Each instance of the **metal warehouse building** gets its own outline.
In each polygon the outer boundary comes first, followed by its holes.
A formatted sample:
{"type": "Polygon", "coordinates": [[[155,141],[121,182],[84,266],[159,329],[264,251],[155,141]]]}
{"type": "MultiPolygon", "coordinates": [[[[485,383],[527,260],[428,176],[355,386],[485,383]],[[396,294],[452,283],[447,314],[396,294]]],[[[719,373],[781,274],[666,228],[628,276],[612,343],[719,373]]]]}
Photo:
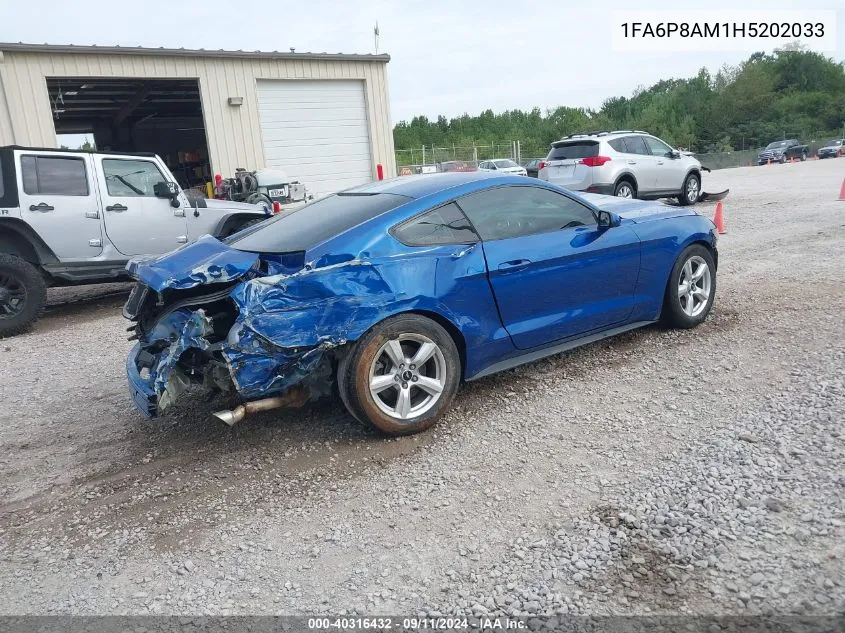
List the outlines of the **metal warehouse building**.
{"type": "Polygon", "coordinates": [[[217,173],[229,178],[236,169],[281,168],[313,192],[329,192],[373,180],[381,163],[387,178],[396,174],[386,75],[387,55],[364,55],[194,50],[22,44],[0,44],[0,145],[59,147],[64,134],[88,134],[100,150],[155,152],[162,156],[183,186],[201,186],[217,173]]]}

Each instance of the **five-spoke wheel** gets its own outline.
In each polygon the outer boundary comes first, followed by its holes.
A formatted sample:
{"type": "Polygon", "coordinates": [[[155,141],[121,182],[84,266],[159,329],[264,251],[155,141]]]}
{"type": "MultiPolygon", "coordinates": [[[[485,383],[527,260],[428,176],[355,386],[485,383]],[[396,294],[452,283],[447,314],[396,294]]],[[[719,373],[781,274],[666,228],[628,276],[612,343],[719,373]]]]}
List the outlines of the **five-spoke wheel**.
{"type": "Polygon", "coordinates": [[[711,251],[703,244],[693,244],[685,249],[674,264],[665,293],[662,319],[673,327],[690,328],[704,321],[712,306],[716,287],[715,264],[711,251]]]}
{"type": "Polygon", "coordinates": [[[461,376],[461,361],[455,342],[449,333],[437,322],[418,314],[404,314],[386,320],[376,325],[352,346],[341,360],[338,367],[338,392],[351,414],[362,422],[369,422],[384,432],[395,435],[415,433],[431,427],[449,406],[457,390],[461,376]]]}

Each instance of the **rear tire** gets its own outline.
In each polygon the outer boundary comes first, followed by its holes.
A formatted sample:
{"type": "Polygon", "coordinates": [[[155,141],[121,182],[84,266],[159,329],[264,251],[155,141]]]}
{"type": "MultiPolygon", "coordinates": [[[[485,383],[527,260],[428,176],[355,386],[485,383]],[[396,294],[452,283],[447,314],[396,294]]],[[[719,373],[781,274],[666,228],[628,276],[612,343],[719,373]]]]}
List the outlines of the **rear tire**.
{"type": "Polygon", "coordinates": [[[677,259],[673,267],[666,287],[661,320],[670,327],[685,329],[695,327],[705,320],[713,305],[716,289],[716,270],[713,258],[709,250],[701,244],[693,244],[686,248],[677,259]]]}
{"type": "Polygon", "coordinates": [[[807,154],[806,152],[802,152],[800,161],[801,160],[803,162],[807,160],[807,154]]]}
{"type": "Polygon", "coordinates": [[[413,313],[390,318],[375,326],[353,345],[338,367],[338,390],[342,400],[349,411],[357,420],[371,424],[384,433],[391,435],[407,435],[423,431],[433,426],[448,409],[458,389],[461,373],[461,362],[455,342],[444,328],[428,318],[413,313]]]}
{"type": "Polygon", "coordinates": [[[637,192],[636,187],[629,179],[621,179],[616,185],[614,189],[614,196],[619,197],[635,199],[637,198],[637,192]]]}
{"type": "Polygon", "coordinates": [[[14,255],[0,253],[0,338],[11,336],[24,332],[36,321],[46,302],[46,285],[38,269],[28,262],[14,255]]]}

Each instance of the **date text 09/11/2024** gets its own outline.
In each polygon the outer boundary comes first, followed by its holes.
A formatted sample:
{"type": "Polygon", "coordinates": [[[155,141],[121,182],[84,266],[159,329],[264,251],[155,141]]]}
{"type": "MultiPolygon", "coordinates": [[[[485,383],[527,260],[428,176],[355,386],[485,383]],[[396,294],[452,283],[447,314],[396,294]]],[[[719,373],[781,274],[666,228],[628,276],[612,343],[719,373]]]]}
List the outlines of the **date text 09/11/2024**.
{"type": "MultiPolygon", "coordinates": [[[[405,631],[426,630],[464,630],[469,628],[471,622],[466,618],[424,617],[408,617],[402,618],[380,617],[319,617],[308,619],[308,630],[371,630],[376,631],[399,630],[405,631]]],[[[472,622],[473,628],[481,630],[523,630],[527,626],[525,621],[503,617],[482,617],[472,622]]]]}

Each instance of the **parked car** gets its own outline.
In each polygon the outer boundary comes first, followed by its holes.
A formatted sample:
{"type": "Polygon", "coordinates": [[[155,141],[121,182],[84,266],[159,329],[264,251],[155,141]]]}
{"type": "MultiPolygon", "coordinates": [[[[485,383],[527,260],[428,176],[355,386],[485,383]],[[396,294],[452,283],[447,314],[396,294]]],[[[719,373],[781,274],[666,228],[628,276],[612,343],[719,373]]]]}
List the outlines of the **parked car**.
{"type": "Polygon", "coordinates": [[[496,159],[479,162],[478,169],[484,171],[492,171],[504,174],[512,174],[526,176],[527,172],[525,168],[519,165],[511,159],[496,159]]]}
{"type": "Polygon", "coordinates": [[[818,150],[817,155],[819,159],[826,158],[834,158],[845,155],[845,139],[832,139],[823,147],[818,150]]]}
{"type": "Polygon", "coordinates": [[[523,166],[526,170],[528,177],[538,177],[539,170],[542,163],[542,159],[533,159],[524,163],[523,166]]]}
{"type": "Polygon", "coordinates": [[[568,189],[628,198],[652,199],[676,197],[682,206],[697,202],[701,191],[701,164],[692,156],[681,153],[656,137],[641,131],[615,131],[572,135],[554,143],[539,172],[540,178],[568,189]]]}
{"type": "Polygon", "coordinates": [[[791,159],[796,158],[805,161],[808,154],[808,146],[801,144],[797,139],[787,139],[789,140],[776,141],[767,145],[765,149],[758,153],[758,165],[768,164],[770,161],[782,163],[786,162],[791,159]]]}
{"type": "Polygon", "coordinates": [[[446,161],[438,164],[438,172],[460,172],[475,171],[476,168],[462,161],[446,161]]]}
{"type": "Polygon", "coordinates": [[[165,253],[207,234],[223,237],[268,216],[263,207],[235,202],[188,198],[162,160],[153,154],[125,154],[11,147],[0,147],[0,336],[9,336],[23,331],[36,320],[45,303],[46,287],[128,280],[125,266],[130,257],[165,253]]]}
{"type": "Polygon", "coordinates": [[[353,416],[390,434],[410,434],[429,428],[448,408],[460,384],[660,320],[679,328],[699,325],[710,311],[716,291],[717,235],[713,222],[691,210],[654,203],[576,194],[542,181],[480,171],[381,181],[354,188],[276,217],[222,241],[209,236],[162,258],[130,262],[131,273],[138,281],[123,311],[135,324],[138,341],[126,359],[129,388],[138,410],[151,417],[166,410],[192,383],[235,392],[247,403],[214,415],[232,425],[251,412],[301,403],[335,390],[353,416]]]}

